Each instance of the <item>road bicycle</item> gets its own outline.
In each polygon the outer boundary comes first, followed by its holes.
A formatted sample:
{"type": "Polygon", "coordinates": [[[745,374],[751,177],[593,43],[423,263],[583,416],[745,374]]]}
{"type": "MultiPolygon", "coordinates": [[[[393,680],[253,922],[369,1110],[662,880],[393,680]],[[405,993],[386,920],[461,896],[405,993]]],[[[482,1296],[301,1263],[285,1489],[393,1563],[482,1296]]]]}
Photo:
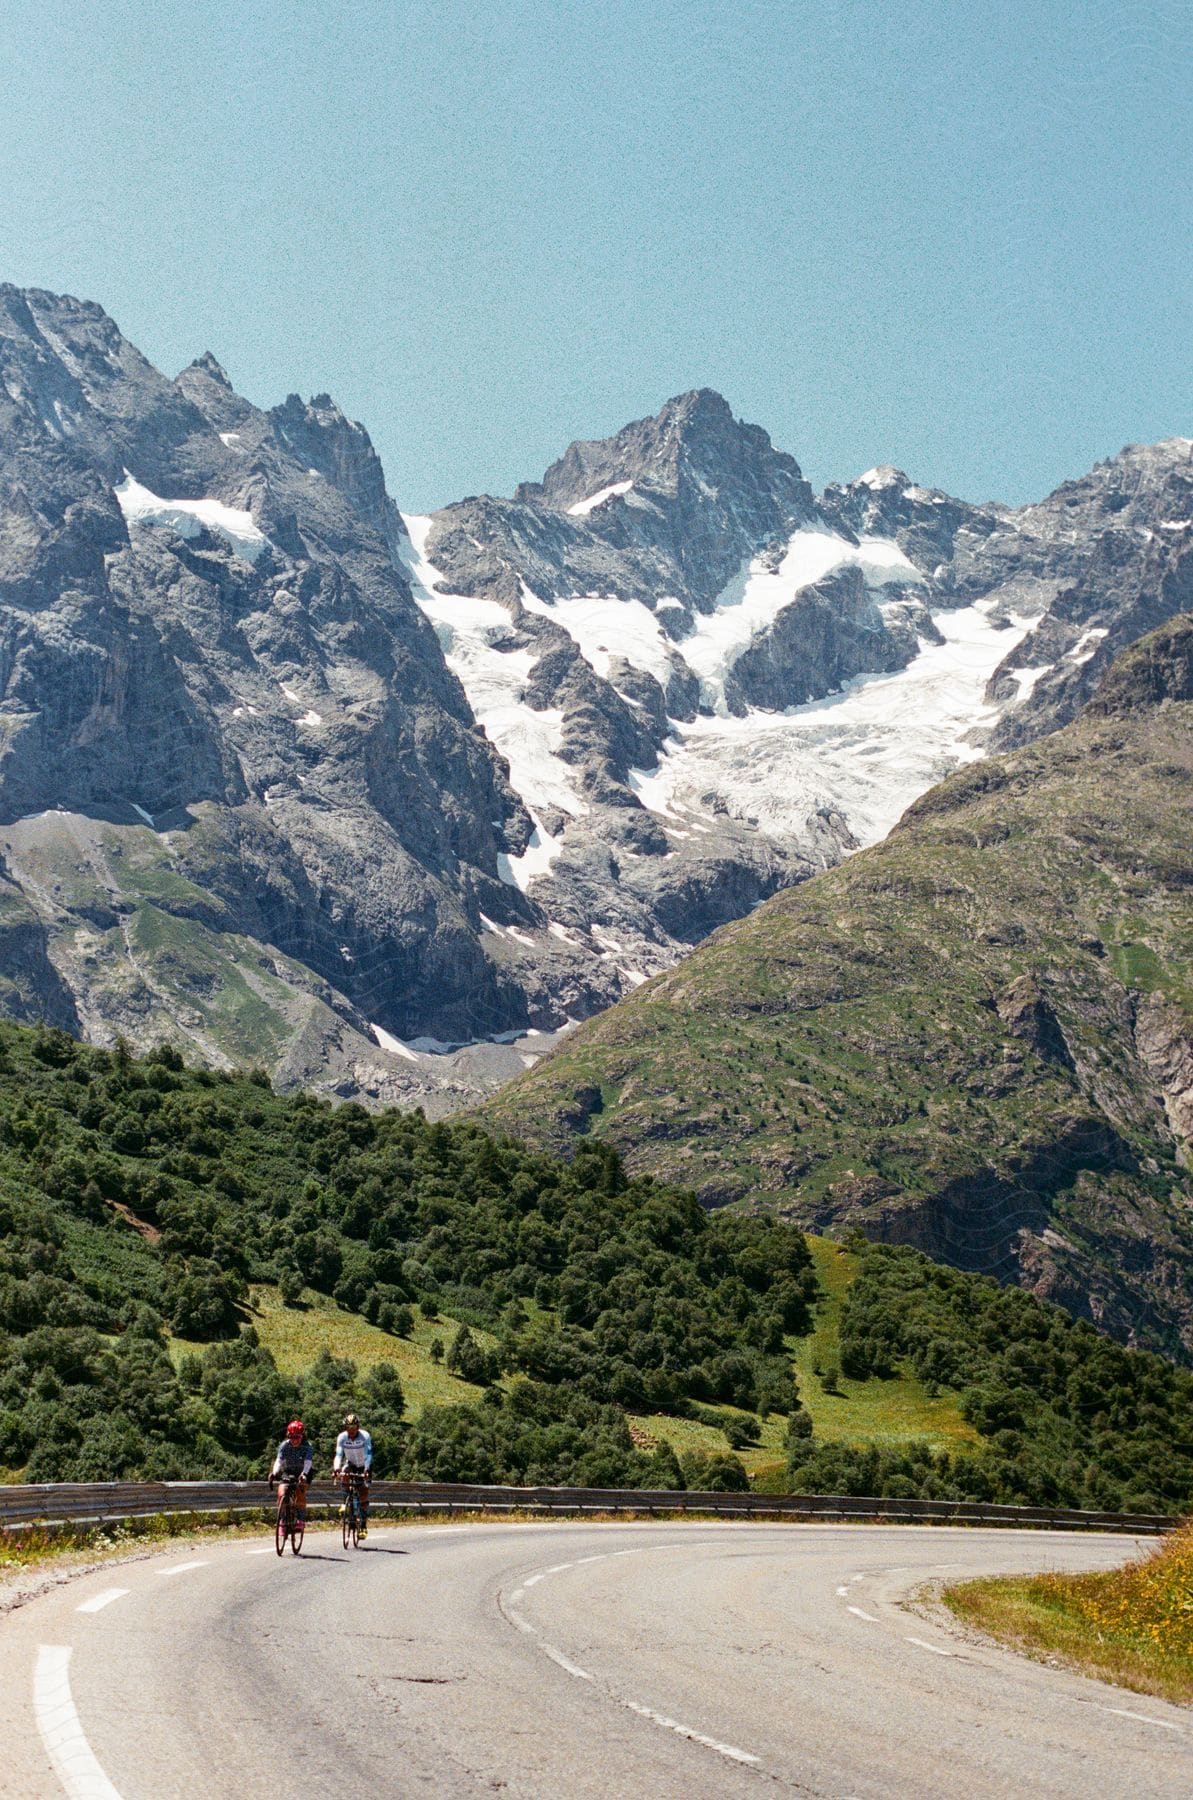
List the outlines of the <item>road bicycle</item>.
{"type": "Polygon", "coordinates": [[[342,1513],[342,1539],[344,1549],[348,1547],[350,1541],[354,1548],[358,1547],[359,1536],[364,1527],[364,1518],[360,1497],[362,1478],[359,1474],[348,1472],[345,1478],[346,1495],[342,1513]]]}
{"type": "Polygon", "coordinates": [[[277,1554],[280,1558],[284,1553],[287,1539],[289,1537],[292,1553],[296,1555],[300,1553],[305,1529],[305,1517],[300,1519],[297,1514],[296,1501],[297,1477],[279,1479],[278,1486],[277,1511],[275,1540],[277,1554]]]}

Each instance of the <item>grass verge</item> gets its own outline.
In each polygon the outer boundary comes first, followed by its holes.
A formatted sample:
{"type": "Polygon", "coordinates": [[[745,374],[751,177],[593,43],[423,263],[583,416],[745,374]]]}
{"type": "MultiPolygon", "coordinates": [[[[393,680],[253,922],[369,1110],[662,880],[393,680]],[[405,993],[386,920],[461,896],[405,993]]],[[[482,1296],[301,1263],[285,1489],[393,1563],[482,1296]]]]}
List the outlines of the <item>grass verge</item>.
{"type": "Polygon", "coordinates": [[[1187,1705],[1193,1703],[1193,1524],[1186,1524],[1150,1553],[1120,1569],[1109,1572],[985,1578],[946,1588],[941,1599],[958,1618],[1024,1653],[1133,1690],[1187,1705]]]}

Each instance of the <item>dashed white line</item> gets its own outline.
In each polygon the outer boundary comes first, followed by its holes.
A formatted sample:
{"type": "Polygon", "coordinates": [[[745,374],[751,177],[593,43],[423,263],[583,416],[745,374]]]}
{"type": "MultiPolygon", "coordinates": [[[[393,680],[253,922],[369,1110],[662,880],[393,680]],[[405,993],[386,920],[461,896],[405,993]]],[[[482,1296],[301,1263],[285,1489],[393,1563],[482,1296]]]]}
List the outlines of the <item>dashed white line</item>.
{"type": "Polygon", "coordinates": [[[839,1597],[843,1597],[847,1595],[849,1591],[848,1585],[841,1585],[837,1587],[836,1592],[839,1597]]]}
{"type": "Polygon", "coordinates": [[[33,1705],[39,1732],[59,1780],[69,1800],[121,1800],[121,1796],[107,1777],[87,1742],[71,1693],[69,1679],[70,1647],[39,1646],[34,1672],[33,1705]]]}
{"type": "Polygon", "coordinates": [[[172,1577],[207,1565],[207,1558],[156,1571],[160,1577],[172,1577]]]}
{"type": "Polygon", "coordinates": [[[907,1636],[906,1641],[934,1654],[944,1657],[952,1657],[954,1653],[949,1650],[933,1644],[914,1636],[907,1636]]]}
{"type": "Polygon", "coordinates": [[[276,1554],[274,1546],[266,1546],[246,1550],[245,1554],[249,1556],[259,1556],[271,1554],[276,1554]]]}
{"type": "Polygon", "coordinates": [[[573,1677],[590,1682],[594,1679],[592,1675],[582,1669],[568,1659],[562,1652],[545,1640],[540,1640],[540,1647],[549,1658],[573,1677]]]}
{"type": "Polygon", "coordinates": [[[77,1606],[75,1610],[80,1613],[89,1614],[97,1613],[111,1603],[127,1594],[130,1590],[117,1587],[106,1590],[77,1606]]]}
{"type": "Polygon", "coordinates": [[[750,1765],[757,1764],[760,1759],[755,1755],[730,1744],[711,1738],[646,1706],[632,1700],[627,1699],[622,1702],[628,1709],[662,1727],[742,1764],[750,1765]]]}
{"type": "Polygon", "coordinates": [[[562,1572],[574,1566],[570,1561],[538,1571],[525,1579],[524,1588],[532,1587],[546,1577],[555,1573],[562,1572]]]}
{"type": "Polygon", "coordinates": [[[848,1612],[868,1622],[876,1623],[880,1622],[877,1618],[855,1605],[850,1605],[847,1609],[848,1612]]]}
{"type": "MultiPolygon", "coordinates": [[[[537,1628],[516,1611],[512,1601],[523,1598],[524,1590],[545,1575],[561,1571],[579,1564],[568,1563],[544,1570],[526,1580],[522,1587],[508,1597],[502,1609],[506,1618],[520,1631],[536,1639],[539,1647],[548,1658],[572,1677],[591,1683],[595,1682],[594,1676],[577,1665],[555,1646],[543,1638],[537,1628]]],[[[759,1762],[759,1757],[730,1744],[709,1737],[638,1702],[611,1693],[610,1697],[640,1716],[693,1742],[744,1765],[753,1765],[759,1762]]],[[[590,1562],[603,1559],[595,1556],[580,1560],[590,1562]]],[[[635,1552],[619,1552],[611,1554],[631,1554],[635,1552]]]]}
{"type": "Polygon", "coordinates": [[[1183,1735],[1184,1731],[1181,1725],[1126,1709],[1116,1708],[1093,1702],[1096,1708],[1110,1714],[1123,1717],[1176,1732],[1183,1735]]]}

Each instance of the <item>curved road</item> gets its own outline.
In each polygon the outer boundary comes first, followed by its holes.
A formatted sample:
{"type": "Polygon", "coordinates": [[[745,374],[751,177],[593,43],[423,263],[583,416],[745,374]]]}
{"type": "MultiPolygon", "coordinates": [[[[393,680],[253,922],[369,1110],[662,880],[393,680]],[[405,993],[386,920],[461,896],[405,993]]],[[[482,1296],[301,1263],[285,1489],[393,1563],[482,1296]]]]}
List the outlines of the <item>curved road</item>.
{"type": "Polygon", "coordinates": [[[1132,1538],[911,1527],[682,1524],[470,1525],[376,1529],[364,1550],[344,1553],[332,1534],[312,1532],[302,1558],[278,1561],[267,1539],[204,1543],[93,1572],[29,1602],[0,1623],[0,1793],[91,1800],[202,1800],[338,1789],[385,1796],[675,1797],[716,1800],[773,1792],[833,1796],[1173,1796],[1193,1793],[1193,1713],[968,1642],[934,1613],[923,1617],[899,1603],[926,1580],[984,1572],[1112,1567],[1138,1548],[1132,1538]]]}

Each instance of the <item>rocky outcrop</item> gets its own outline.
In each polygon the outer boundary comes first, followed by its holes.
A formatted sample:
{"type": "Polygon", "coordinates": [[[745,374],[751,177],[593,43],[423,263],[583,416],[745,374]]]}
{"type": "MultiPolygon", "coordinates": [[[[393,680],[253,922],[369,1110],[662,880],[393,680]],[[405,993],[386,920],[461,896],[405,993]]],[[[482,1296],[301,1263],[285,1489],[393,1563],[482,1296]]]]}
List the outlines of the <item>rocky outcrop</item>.
{"type": "Polygon", "coordinates": [[[1157,993],[1152,993],[1140,1004],[1135,1023],[1135,1042],[1140,1058],[1155,1080],[1163,1098],[1168,1121],[1186,1164],[1193,1160],[1193,1024],[1187,1011],[1157,993]]]}
{"type": "MultiPolygon", "coordinates": [[[[809,702],[839,689],[861,671],[877,673],[906,667],[920,649],[914,631],[891,629],[892,602],[881,609],[858,567],[849,565],[830,577],[801,590],[778,614],[773,624],[738,655],[725,687],[731,708],[742,713],[751,705],[774,711],[809,702]]],[[[912,602],[914,613],[924,610],[912,602]]]]}
{"type": "Polygon", "coordinates": [[[1043,1061],[1056,1063],[1070,1070],[1075,1068],[1074,1060],[1058,1018],[1034,975],[1024,974],[1015,979],[995,1000],[996,1010],[1008,1033],[1022,1041],[1043,1061]]]}

